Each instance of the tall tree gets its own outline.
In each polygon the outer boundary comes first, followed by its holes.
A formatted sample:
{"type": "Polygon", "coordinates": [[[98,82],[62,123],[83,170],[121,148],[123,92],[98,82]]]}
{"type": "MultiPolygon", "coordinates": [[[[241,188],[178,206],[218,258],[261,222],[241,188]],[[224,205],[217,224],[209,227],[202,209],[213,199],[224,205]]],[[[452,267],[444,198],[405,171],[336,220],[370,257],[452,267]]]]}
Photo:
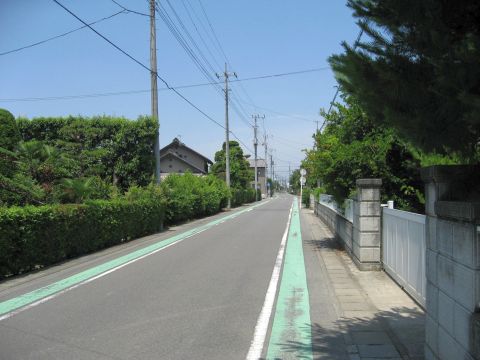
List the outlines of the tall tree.
{"type": "Polygon", "coordinates": [[[354,95],[375,123],[394,127],[405,137],[425,150],[441,152],[457,151],[470,161],[478,161],[478,151],[480,136],[480,1],[474,0],[348,0],[348,6],[352,8],[360,26],[366,34],[356,49],[343,43],[345,53],[330,57],[330,62],[342,87],[349,93],[354,95]]]}
{"type": "Polygon", "coordinates": [[[382,189],[383,200],[394,200],[401,209],[423,211],[422,183],[419,174],[420,161],[415,155],[410,145],[401,140],[391,128],[375,125],[362,108],[356,98],[342,94],[343,104],[337,103],[330,114],[322,113],[328,123],[324,131],[315,135],[315,149],[307,151],[306,158],[302,163],[302,167],[306,169],[308,174],[307,180],[312,188],[319,180],[328,193],[334,196],[341,203],[346,198],[350,197],[356,189],[356,182],[357,178],[374,177],[381,178],[383,182],[382,189]]]}
{"type": "Polygon", "coordinates": [[[293,193],[298,194],[300,193],[300,178],[301,176],[300,171],[298,168],[291,173],[289,180],[289,184],[291,189],[293,193]]]}
{"type": "MultiPolygon", "coordinates": [[[[248,162],[245,157],[242,149],[237,141],[229,141],[230,147],[230,179],[232,188],[243,189],[249,187],[249,183],[254,179],[254,173],[250,170],[248,162]]],[[[217,151],[214,158],[215,162],[212,166],[211,172],[221,179],[225,179],[226,164],[225,163],[226,158],[225,153],[225,142],[224,142],[221,150],[217,151]]]]}

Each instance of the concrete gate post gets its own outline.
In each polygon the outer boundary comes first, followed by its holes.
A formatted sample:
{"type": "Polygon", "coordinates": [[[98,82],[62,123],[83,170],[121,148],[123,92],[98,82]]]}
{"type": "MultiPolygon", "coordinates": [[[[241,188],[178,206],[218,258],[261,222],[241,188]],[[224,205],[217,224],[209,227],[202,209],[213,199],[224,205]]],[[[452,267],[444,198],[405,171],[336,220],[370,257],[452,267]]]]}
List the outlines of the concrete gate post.
{"type": "Polygon", "coordinates": [[[380,191],[382,183],[382,179],[359,179],[356,181],[357,187],[357,198],[354,202],[353,227],[352,257],[357,266],[361,270],[381,270],[381,253],[380,249],[381,241],[381,216],[380,191]]]}
{"type": "Polygon", "coordinates": [[[425,182],[426,204],[426,275],[427,279],[426,290],[426,338],[425,353],[426,359],[480,359],[480,197],[480,168],[471,166],[433,166],[422,169],[422,178],[425,182]]]}

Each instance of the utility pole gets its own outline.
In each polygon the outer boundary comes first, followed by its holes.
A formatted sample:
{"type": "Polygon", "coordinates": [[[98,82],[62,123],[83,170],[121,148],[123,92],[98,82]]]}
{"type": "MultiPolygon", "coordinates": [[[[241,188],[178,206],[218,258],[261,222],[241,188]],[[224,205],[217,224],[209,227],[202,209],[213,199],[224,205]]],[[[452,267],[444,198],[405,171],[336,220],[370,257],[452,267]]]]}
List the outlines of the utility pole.
{"type": "Polygon", "coordinates": [[[271,184],[272,182],[270,194],[271,196],[273,195],[274,183],[274,163],[272,154],[270,154],[270,161],[271,171],[270,169],[271,175],[271,184]]]}
{"type": "Polygon", "coordinates": [[[268,150],[267,137],[266,131],[265,131],[264,136],[264,140],[263,144],[265,153],[264,161],[265,163],[265,188],[266,194],[264,195],[268,196],[268,171],[267,173],[268,168],[267,164],[268,162],[267,158],[268,154],[268,150]]]}
{"type": "Polygon", "coordinates": [[[154,143],[155,163],[155,180],[158,185],[161,181],[160,172],[160,142],[159,137],[160,125],[158,113],[158,99],[157,76],[156,40],[155,13],[155,0],[150,0],[150,52],[151,86],[151,105],[152,119],[157,123],[158,127],[156,134],[154,143]]]}
{"type": "MultiPolygon", "coordinates": [[[[223,74],[216,74],[217,78],[223,77],[225,81],[225,128],[226,139],[225,141],[226,163],[226,184],[228,189],[230,189],[230,160],[229,139],[229,121],[228,108],[229,102],[228,95],[229,97],[228,80],[230,76],[238,77],[237,76],[236,72],[230,73],[227,70],[227,65],[225,62],[225,70],[223,74]]],[[[228,199],[227,208],[230,209],[231,207],[231,201],[229,197],[228,199]]]]}
{"type": "Polygon", "coordinates": [[[290,188],[291,185],[290,183],[291,179],[290,181],[291,177],[291,166],[289,161],[288,175],[289,173],[288,178],[288,184],[290,188]]]}
{"type": "Polygon", "coordinates": [[[257,124],[257,120],[260,118],[264,119],[265,118],[264,114],[263,117],[262,117],[257,114],[251,116],[254,120],[254,142],[253,140],[254,148],[254,161],[255,181],[255,190],[256,194],[255,198],[257,202],[258,200],[258,179],[257,160],[257,147],[258,143],[257,134],[257,128],[258,128],[257,124]]]}

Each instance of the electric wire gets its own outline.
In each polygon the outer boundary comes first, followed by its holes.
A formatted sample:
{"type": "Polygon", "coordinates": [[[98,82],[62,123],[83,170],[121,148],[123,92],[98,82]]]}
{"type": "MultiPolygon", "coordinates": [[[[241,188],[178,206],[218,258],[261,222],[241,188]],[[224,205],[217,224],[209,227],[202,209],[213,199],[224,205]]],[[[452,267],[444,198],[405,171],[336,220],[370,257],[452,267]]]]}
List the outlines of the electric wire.
{"type": "MultiPolygon", "coordinates": [[[[203,62],[197,57],[194,50],[189,46],[188,42],[182,34],[180,30],[163,6],[163,9],[156,1],[156,9],[160,16],[171,32],[187,53],[190,56],[194,63],[203,75],[215,89],[223,98],[223,91],[210,73],[215,73],[215,70],[211,64],[206,58],[184,24],[172,5],[170,1],[166,1],[177,21],[178,22],[190,41],[197,50],[203,60],[203,62]],[[205,65],[210,68],[211,72],[206,69],[205,65]]],[[[232,104],[232,108],[239,116],[242,121],[248,125],[251,126],[249,122],[242,118],[242,115],[237,106],[232,104]]]]}
{"type": "MultiPolygon", "coordinates": [[[[91,30],[123,54],[142,67],[150,72],[151,72],[151,69],[135,58],[103,35],[89,25],[83,20],[62,4],[56,0],[51,0],[61,7],[76,19],[84,24],[91,30]]],[[[225,127],[210,116],[193,103],[174,88],[169,85],[160,75],[156,74],[156,75],[165,85],[165,86],[176,94],[205,117],[225,130],[225,127]]]]}
{"type": "MultiPolygon", "coordinates": [[[[89,25],[83,20],[62,4],[57,0],[52,0],[70,14],[85,25],[103,39],[133,61],[151,73],[151,69],[122,49],[106,37],[93,28],[89,25]]],[[[171,87],[157,72],[156,76],[165,84],[165,86],[176,94],[205,117],[220,127],[225,129],[225,127],[207,114],[197,106],[175,89],[176,88],[171,87]]],[[[250,151],[251,151],[231,130],[230,132],[231,134],[250,151]]]]}
{"type": "MultiPolygon", "coordinates": [[[[87,25],[85,25],[66,32],[46,39],[27,45],[14,49],[0,53],[0,57],[1,56],[16,52],[37,46],[59,38],[66,36],[75,32],[83,29],[87,27],[87,25]]],[[[132,11],[126,10],[128,9],[123,9],[123,10],[115,13],[109,16],[99,19],[88,24],[88,25],[92,25],[100,23],[100,22],[108,20],[118,15],[127,13],[132,11]]]]}
{"type": "MultiPolygon", "coordinates": [[[[327,116],[327,118],[331,111],[337,97],[340,90],[340,89],[337,85],[337,89],[331,102],[326,116],[327,116]]],[[[356,49],[362,36],[364,31],[362,27],[358,35],[354,44],[353,49],[354,50],[356,49]]],[[[322,124],[322,125],[318,131],[321,133],[323,129],[326,124],[326,120],[325,118],[322,124]]]]}
{"type": "MultiPolygon", "coordinates": [[[[146,93],[152,91],[149,89],[145,89],[143,90],[130,90],[115,92],[95,93],[89,94],[69,95],[61,96],[39,97],[9,98],[1,98],[0,102],[36,101],[63,100],[82,98],[89,98],[109,96],[126,95],[131,94],[146,93]]],[[[289,76],[295,75],[303,72],[302,70],[293,72],[269,75],[265,75],[241,79],[234,79],[229,81],[230,83],[234,82],[238,82],[260,80],[274,77],[289,76]]],[[[315,122],[314,120],[311,120],[294,115],[282,113],[265,107],[257,107],[260,109],[273,113],[301,120],[315,122]]],[[[211,86],[210,82],[206,83],[202,83],[183,85],[171,86],[176,89],[184,89],[208,86],[211,86]]],[[[166,87],[164,88],[159,88],[158,91],[170,90],[170,88],[166,87]]],[[[314,71],[316,71],[322,70],[324,68],[320,68],[314,71]]],[[[217,84],[222,84],[221,82],[217,82],[217,84]]],[[[311,69],[305,71],[313,71],[311,69]]]]}

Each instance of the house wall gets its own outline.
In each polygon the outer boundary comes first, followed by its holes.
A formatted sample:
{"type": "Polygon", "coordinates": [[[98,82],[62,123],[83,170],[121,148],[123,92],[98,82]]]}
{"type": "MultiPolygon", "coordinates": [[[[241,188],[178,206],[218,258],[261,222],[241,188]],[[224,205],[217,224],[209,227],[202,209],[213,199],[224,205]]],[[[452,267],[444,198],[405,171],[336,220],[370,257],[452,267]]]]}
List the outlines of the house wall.
{"type": "MultiPolygon", "coordinates": [[[[258,182],[259,190],[260,188],[262,194],[266,194],[265,185],[265,168],[261,167],[259,167],[257,168],[258,174],[258,182]]],[[[254,186],[255,182],[253,180],[251,183],[251,187],[254,188],[254,186]]],[[[254,168],[252,168],[250,169],[254,171],[254,168]]]]}
{"type": "Polygon", "coordinates": [[[197,154],[181,146],[178,147],[171,147],[170,150],[176,152],[178,156],[182,157],[184,159],[200,169],[204,170],[206,173],[208,170],[208,168],[206,168],[206,160],[197,154]]]}
{"type": "Polygon", "coordinates": [[[198,170],[191,167],[186,164],[173,156],[167,156],[161,160],[160,166],[162,174],[163,173],[184,173],[188,170],[189,170],[193,173],[199,173],[199,171],[198,170]]]}

